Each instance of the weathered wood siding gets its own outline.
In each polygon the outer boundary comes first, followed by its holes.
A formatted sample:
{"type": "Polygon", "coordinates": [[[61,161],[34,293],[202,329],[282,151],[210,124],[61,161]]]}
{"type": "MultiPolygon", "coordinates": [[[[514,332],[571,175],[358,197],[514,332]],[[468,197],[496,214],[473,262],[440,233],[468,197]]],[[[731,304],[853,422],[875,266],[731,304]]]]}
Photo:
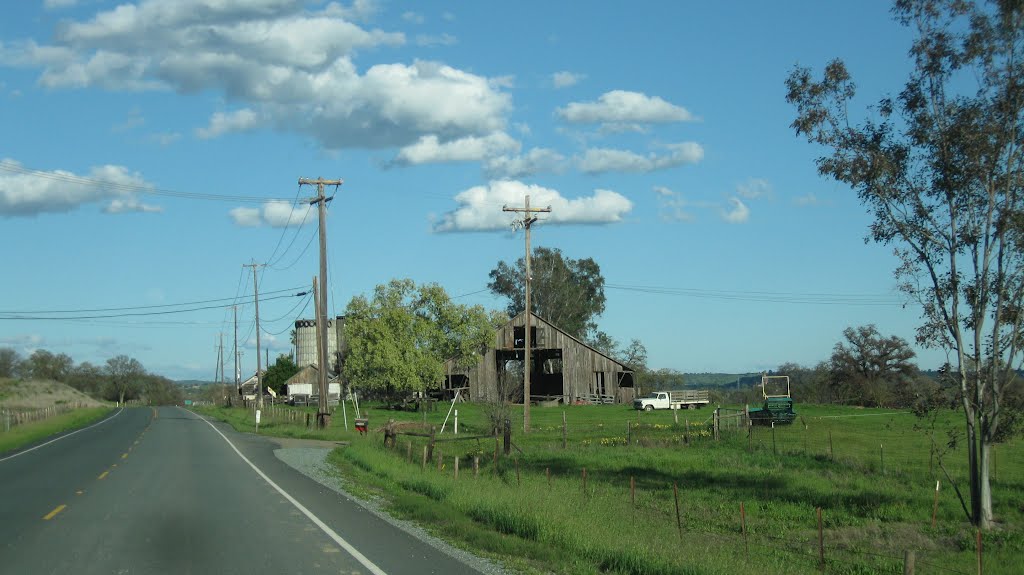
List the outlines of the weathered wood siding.
{"type": "MultiPolygon", "coordinates": [[[[602,374],[604,385],[604,395],[613,396],[617,402],[624,403],[632,402],[634,395],[633,387],[620,386],[623,373],[632,371],[628,367],[587,346],[548,322],[534,315],[530,324],[537,329],[536,341],[532,347],[534,351],[560,349],[562,357],[563,400],[568,403],[598,391],[595,387],[598,373],[602,374]]],[[[449,365],[450,373],[466,375],[469,379],[470,397],[472,401],[491,401],[496,400],[498,371],[497,350],[514,351],[515,329],[525,327],[525,314],[520,314],[496,331],[493,345],[476,365],[467,369],[449,365]]],[[[541,367],[534,362],[535,369],[541,367]]]]}

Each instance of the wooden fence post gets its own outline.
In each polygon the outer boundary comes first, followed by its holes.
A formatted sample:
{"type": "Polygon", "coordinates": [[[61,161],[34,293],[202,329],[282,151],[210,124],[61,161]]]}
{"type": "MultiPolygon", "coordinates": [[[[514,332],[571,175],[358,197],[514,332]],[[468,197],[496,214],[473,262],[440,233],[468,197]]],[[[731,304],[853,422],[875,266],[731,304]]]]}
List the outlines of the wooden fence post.
{"type": "Polygon", "coordinates": [[[428,447],[425,445],[423,448],[422,456],[421,469],[423,471],[425,471],[426,466],[428,458],[428,447]]]}
{"type": "Polygon", "coordinates": [[[458,479],[459,471],[459,466],[460,458],[457,456],[454,461],[454,479],[456,480],[458,479]]]}
{"type": "Polygon", "coordinates": [[[982,538],[982,534],[980,528],[976,532],[977,565],[977,571],[978,575],[983,575],[983,563],[982,559],[983,555],[982,538]]]}
{"type": "Polygon", "coordinates": [[[674,423],[674,424],[678,426],[679,421],[678,420],[678,409],[673,409],[674,423]]]}
{"type": "Polygon", "coordinates": [[[830,461],[834,461],[834,454],[832,436],[831,429],[828,433],[829,445],[829,457],[830,461]]]}
{"type": "Polygon", "coordinates": [[[744,504],[741,500],[740,504],[741,526],[741,530],[744,542],[745,552],[745,557],[747,562],[749,562],[749,548],[747,535],[747,531],[745,521],[745,513],[744,504]]]}
{"type": "Polygon", "coordinates": [[[720,428],[720,407],[714,410],[713,415],[713,428],[714,438],[716,441],[719,440],[720,428]]]}
{"type": "Polygon", "coordinates": [[[824,572],[825,568],[825,562],[823,542],[822,510],[819,506],[816,509],[818,529],[819,557],[819,569],[824,572]]]}
{"type": "Polygon", "coordinates": [[[907,550],[904,552],[903,575],[914,575],[915,569],[915,561],[916,559],[914,550],[907,550]]]}
{"type": "Polygon", "coordinates": [[[674,482],[673,485],[677,526],[679,534],[681,541],[683,538],[683,534],[681,524],[681,518],[679,501],[678,490],[677,482],[674,482]]]}
{"type": "MultiPolygon", "coordinates": [[[[413,462],[412,461],[412,442],[408,440],[407,445],[407,458],[409,463],[413,462]]],[[[307,413],[307,420],[308,418],[309,417],[307,413]]]]}
{"type": "Polygon", "coordinates": [[[934,529],[936,527],[937,515],[938,498],[939,496],[940,482],[941,481],[937,480],[934,498],[933,509],[933,514],[931,527],[934,529]]]}
{"type": "Polygon", "coordinates": [[[437,456],[437,468],[439,472],[443,470],[443,454],[442,450],[438,449],[437,456]]]}
{"type": "Polygon", "coordinates": [[[563,409],[562,416],[563,421],[562,430],[562,448],[566,450],[567,444],[567,424],[566,413],[563,409]]]}
{"type": "Polygon", "coordinates": [[[436,431],[436,426],[431,426],[428,446],[427,455],[428,460],[432,460],[434,447],[435,447],[436,431]]]}
{"type": "Polygon", "coordinates": [[[511,450],[511,423],[509,419],[504,419],[503,440],[503,453],[506,457],[510,454],[511,450]]]}

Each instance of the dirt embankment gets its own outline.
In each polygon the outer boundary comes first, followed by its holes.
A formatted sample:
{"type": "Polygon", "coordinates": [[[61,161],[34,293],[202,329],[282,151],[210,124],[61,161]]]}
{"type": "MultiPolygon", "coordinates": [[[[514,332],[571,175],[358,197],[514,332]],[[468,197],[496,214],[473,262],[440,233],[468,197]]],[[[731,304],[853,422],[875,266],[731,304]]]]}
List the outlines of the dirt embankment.
{"type": "Polygon", "coordinates": [[[6,409],[19,411],[38,409],[53,406],[77,403],[87,406],[98,407],[108,405],[64,384],[52,381],[29,381],[0,379],[0,406],[6,409]]]}

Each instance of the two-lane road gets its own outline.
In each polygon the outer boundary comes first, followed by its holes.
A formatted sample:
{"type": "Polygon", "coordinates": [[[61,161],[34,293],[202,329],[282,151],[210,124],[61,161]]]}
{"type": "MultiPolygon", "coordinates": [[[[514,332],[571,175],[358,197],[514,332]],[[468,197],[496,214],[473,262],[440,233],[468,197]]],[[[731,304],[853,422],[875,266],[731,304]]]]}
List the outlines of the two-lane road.
{"type": "Polygon", "coordinates": [[[478,573],[473,568],[411,536],[282,463],[272,452],[277,446],[264,438],[238,433],[177,407],[125,409],[89,429],[14,456],[0,456],[0,573],[209,574],[314,573],[478,573]]]}

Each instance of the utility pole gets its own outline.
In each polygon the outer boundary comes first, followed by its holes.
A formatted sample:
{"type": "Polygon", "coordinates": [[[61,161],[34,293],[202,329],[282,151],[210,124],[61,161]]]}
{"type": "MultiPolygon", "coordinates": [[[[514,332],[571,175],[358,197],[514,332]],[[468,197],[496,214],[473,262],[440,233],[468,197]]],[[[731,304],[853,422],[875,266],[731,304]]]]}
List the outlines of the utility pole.
{"type": "MultiPolygon", "coordinates": [[[[319,338],[323,351],[323,358],[318,372],[320,393],[318,405],[317,423],[320,428],[326,427],[329,421],[328,390],[328,359],[329,347],[328,343],[327,296],[326,217],[327,202],[331,201],[333,197],[326,197],[324,193],[324,185],[330,185],[335,187],[335,193],[343,181],[339,179],[333,180],[299,178],[298,183],[300,187],[304,185],[317,185],[317,196],[309,201],[311,205],[316,204],[318,208],[319,228],[319,266],[320,270],[319,279],[319,310],[316,321],[319,328],[319,338]]],[[[347,430],[347,420],[345,426],[347,430]]]]}
{"type": "Polygon", "coordinates": [[[234,363],[234,378],[236,393],[238,393],[240,373],[239,368],[238,335],[237,306],[232,306],[233,310],[234,330],[234,345],[233,349],[234,363]]]}
{"type": "Polygon", "coordinates": [[[503,211],[510,212],[523,213],[522,219],[513,222],[513,230],[522,227],[525,231],[525,300],[524,383],[524,432],[528,433],[530,429],[530,418],[531,354],[531,298],[530,293],[531,271],[530,234],[532,225],[538,218],[532,214],[552,212],[550,206],[546,208],[530,208],[530,195],[525,195],[525,208],[511,208],[503,205],[503,211]]]}
{"type": "Polygon", "coordinates": [[[256,347],[256,358],[257,364],[256,377],[257,387],[256,385],[257,408],[262,410],[263,404],[263,393],[260,356],[261,339],[260,337],[258,283],[257,268],[266,264],[253,263],[249,264],[243,264],[243,267],[252,267],[254,276],[254,293],[255,315],[256,347]]]}

